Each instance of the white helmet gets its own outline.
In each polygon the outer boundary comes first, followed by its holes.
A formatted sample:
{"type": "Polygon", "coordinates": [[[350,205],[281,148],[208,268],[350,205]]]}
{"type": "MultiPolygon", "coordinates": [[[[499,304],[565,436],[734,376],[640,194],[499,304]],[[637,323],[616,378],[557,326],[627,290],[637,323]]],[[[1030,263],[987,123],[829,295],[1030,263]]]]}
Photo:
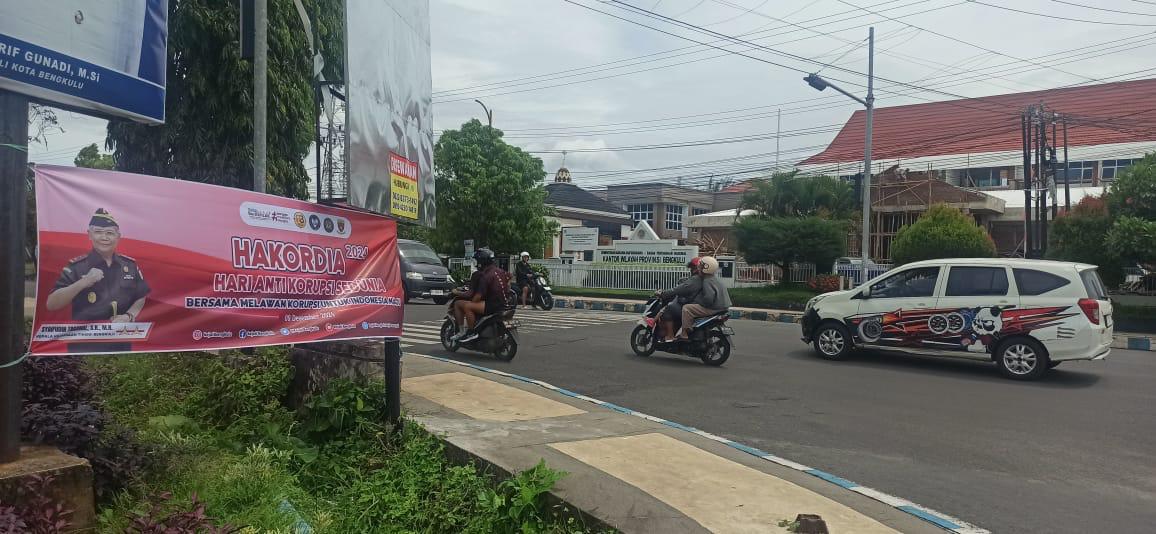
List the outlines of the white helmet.
{"type": "Polygon", "coordinates": [[[715,275],[719,270],[719,264],[717,259],[711,256],[706,256],[701,259],[701,273],[708,275],[715,275]]]}
{"type": "Polygon", "coordinates": [[[528,252],[524,251],[522,253],[521,251],[520,257],[527,258],[531,257],[530,256],[530,254],[528,252]]]}

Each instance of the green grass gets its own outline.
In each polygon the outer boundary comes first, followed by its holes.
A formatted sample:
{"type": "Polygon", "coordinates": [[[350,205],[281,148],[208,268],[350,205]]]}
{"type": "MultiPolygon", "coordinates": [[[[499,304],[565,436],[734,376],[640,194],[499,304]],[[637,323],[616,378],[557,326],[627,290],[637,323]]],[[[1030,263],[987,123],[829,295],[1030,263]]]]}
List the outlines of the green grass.
{"type": "MultiPolygon", "coordinates": [[[[734,307],[769,309],[802,309],[808,300],[818,293],[805,286],[788,285],[784,286],[770,286],[751,288],[738,288],[730,289],[729,293],[734,307]]],[[[596,289],[565,287],[554,287],[554,293],[559,296],[564,296],[642,300],[648,299],[654,292],[649,291],[606,289],[596,289]]]]}
{"type": "Polygon", "coordinates": [[[103,408],[118,422],[130,428],[152,448],[161,466],[98,510],[99,533],[125,532],[134,518],[159,505],[165,510],[190,510],[194,497],[217,524],[243,528],[245,533],[290,532],[298,516],[320,533],[372,532],[395,533],[575,533],[588,531],[568,511],[547,506],[544,496],[564,474],[540,465],[502,483],[474,465],[455,465],[446,457],[441,441],[414,424],[406,424],[400,433],[388,433],[378,418],[385,390],[378,381],[363,385],[337,380],[295,412],[280,405],[288,389],[290,365],[284,347],[269,347],[245,358],[234,351],[221,356],[197,353],[132,355],[88,360],[97,377],[98,394],[103,408]],[[297,514],[284,510],[287,501],[297,514]]]}

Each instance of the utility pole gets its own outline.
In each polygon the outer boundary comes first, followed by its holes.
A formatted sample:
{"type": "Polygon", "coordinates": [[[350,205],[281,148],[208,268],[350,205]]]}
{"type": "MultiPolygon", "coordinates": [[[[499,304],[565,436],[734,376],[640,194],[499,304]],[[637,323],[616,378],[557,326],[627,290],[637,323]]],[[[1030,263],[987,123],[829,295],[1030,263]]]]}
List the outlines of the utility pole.
{"type": "Polygon", "coordinates": [[[1052,129],[1049,150],[1049,169],[1051,173],[1052,180],[1048,188],[1048,192],[1052,193],[1051,204],[1051,219],[1055,220],[1058,215],[1058,198],[1053,192],[1057,190],[1058,185],[1057,164],[1056,154],[1057,146],[1057,114],[1053,111],[1051,115],[1051,125],[1052,129]]]}
{"type": "Polygon", "coordinates": [[[781,114],[781,108],[777,112],[777,119],[776,142],[775,165],[775,173],[780,172],[779,166],[780,164],[780,158],[781,114]]]}
{"type": "Polygon", "coordinates": [[[1021,125],[1023,156],[1023,169],[1024,209],[1024,258],[1030,258],[1032,253],[1033,245],[1032,233],[1033,233],[1031,212],[1032,204],[1031,184],[1032,180],[1031,139],[1031,123],[1030,116],[1033,108],[1029,106],[1021,115],[1021,125]]]}
{"type": "Polygon", "coordinates": [[[1070,166],[1068,154],[1068,132],[1066,119],[1066,115],[1062,116],[1063,126],[1064,160],[1065,178],[1064,182],[1065,194],[1065,212],[1069,214],[1071,210],[1070,197],[1070,189],[1069,185],[1070,179],[1070,166]]]}
{"type": "Polygon", "coordinates": [[[262,193],[266,192],[267,162],[267,93],[268,71],[268,0],[254,0],[254,56],[253,103],[254,107],[253,124],[253,190],[262,193]]]}
{"type": "Polygon", "coordinates": [[[24,352],[23,326],[25,217],[28,128],[28,99],[20,94],[0,89],[0,235],[4,236],[3,256],[0,260],[0,464],[18,460],[20,452],[20,432],[22,367],[19,362],[24,352]]]}
{"type": "Polygon", "coordinates": [[[868,264],[870,260],[870,227],[871,207],[871,172],[874,100],[873,91],[874,27],[869,27],[868,81],[868,90],[866,100],[864,168],[863,172],[863,209],[862,232],[862,282],[866,283],[869,278],[868,264]]]}

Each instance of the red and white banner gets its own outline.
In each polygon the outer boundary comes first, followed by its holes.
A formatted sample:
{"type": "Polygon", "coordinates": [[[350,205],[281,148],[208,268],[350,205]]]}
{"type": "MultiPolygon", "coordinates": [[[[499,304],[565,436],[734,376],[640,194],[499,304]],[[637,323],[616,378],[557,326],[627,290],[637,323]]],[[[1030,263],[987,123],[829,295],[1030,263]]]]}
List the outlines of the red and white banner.
{"type": "Polygon", "coordinates": [[[401,336],[403,318],[403,292],[398,261],[396,223],[384,217],[219,186],[110,171],[40,165],[35,168],[39,250],[36,310],[30,347],[31,354],[106,353],[180,351],[246,347],[341,339],[401,336]]]}

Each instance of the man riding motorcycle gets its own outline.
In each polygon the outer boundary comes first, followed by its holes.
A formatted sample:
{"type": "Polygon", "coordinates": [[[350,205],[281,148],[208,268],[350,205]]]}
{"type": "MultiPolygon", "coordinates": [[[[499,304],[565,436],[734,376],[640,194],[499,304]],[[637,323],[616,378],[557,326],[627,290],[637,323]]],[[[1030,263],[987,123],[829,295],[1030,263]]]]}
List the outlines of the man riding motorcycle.
{"type": "Polygon", "coordinates": [[[674,298],[660,313],[659,318],[661,325],[661,332],[664,340],[670,342],[674,340],[674,325],[683,316],[683,306],[687,303],[693,302],[702,290],[702,279],[699,275],[702,258],[696,257],[690,260],[687,265],[691,272],[690,276],[678,286],[667,291],[658,291],[654,294],[664,300],[674,298]]]}
{"type": "Polygon", "coordinates": [[[702,289],[692,303],[685,304],[682,309],[682,323],[680,331],[676,339],[685,340],[695,318],[702,317],[707,317],[729,309],[732,305],[727,288],[717,276],[720,267],[716,258],[709,256],[702,258],[699,275],[702,279],[702,289]]]}

